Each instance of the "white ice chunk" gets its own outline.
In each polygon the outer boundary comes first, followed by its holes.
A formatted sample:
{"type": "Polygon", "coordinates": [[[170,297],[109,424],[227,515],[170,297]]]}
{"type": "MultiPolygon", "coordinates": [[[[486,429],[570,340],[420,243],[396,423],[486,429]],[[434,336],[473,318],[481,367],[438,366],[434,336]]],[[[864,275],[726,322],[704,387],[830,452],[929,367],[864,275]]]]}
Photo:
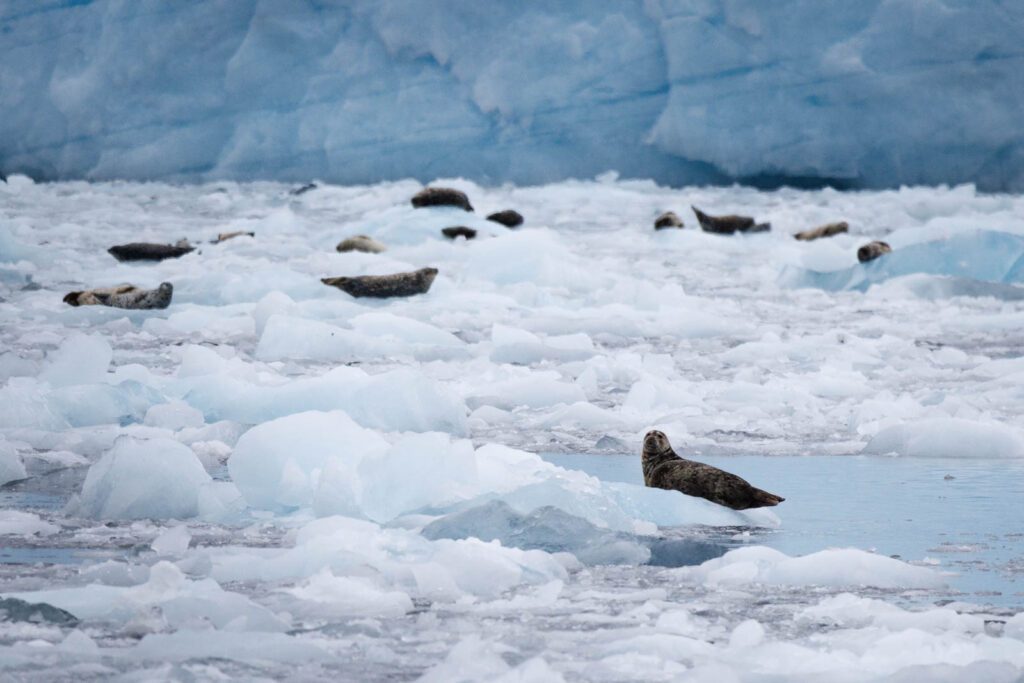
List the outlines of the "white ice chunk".
{"type": "Polygon", "coordinates": [[[110,344],[103,337],[75,333],[62,342],[59,348],[49,355],[47,366],[40,375],[40,379],[49,382],[53,387],[98,383],[105,379],[113,354],[110,344]]]}
{"type": "Polygon", "coordinates": [[[49,536],[58,532],[61,528],[43,520],[37,514],[13,510],[0,510],[0,535],[27,536],[37,535],[44,536],[49,536]]]}
{"type": "Polygon", "coordinates": [[[118,439],[112,448],[95,464],[91,466],[83,484],[78,511],[82,515],[99,519],[181,518],[193,517],[199,513],[199,498],[202,490],[211,480],[196,456],[188,447],[169,439],[142,440],[126,436],[118,439]]]}
{"type": "Polygon", "coordinates": [[[181,555],[187,550],[191,539],[191,535],[185,525],[176,525],[163,532],[151,542],[150,546],[158,555],[181,555]]]}
{"type": "Polygon", "coordinates": [[[886,428],[877,433],[864,448],[864,453],[879,454],[897,454],[902,456],[917,457],[1019,458],[1024,457],[1024,436],[1019,430],[1004,424],[995,422],[981,422],[949,417],[922,419],[886,428]]]}
{"type": "Polygon", "coordinates": [[[16,449],[2,437],[0,437],[0,487],[12,481],[23,479],[27,476],[25,467],[16,449]]]}
{"type": "Polygon", "coordinates": [[[204,423],[203,414],[183,401],[169,401],[171,402],[154,405],[148,409],[143,420],[145,425],[177,431],[182,429],[201,427],[204,423]]]}

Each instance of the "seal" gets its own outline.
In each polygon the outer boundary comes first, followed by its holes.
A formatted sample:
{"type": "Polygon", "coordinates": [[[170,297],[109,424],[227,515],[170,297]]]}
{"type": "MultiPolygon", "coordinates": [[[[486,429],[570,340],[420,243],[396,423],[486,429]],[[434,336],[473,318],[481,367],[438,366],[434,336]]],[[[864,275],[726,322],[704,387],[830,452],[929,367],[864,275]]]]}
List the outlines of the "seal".
{"type": "Polygon", "coordinates": [[[412,197],[411,201],[413,208],[420,208],[440,206],[452,206],[461,208],[468,212],[474,211],[466,194],[460,191],[450,188],[427,187],[422,190],[412,197]]]}
{"type": "Polygon", "coordinates": [[[802,231],[795,234],[794,238],[801,241],[812,241],[821,238],[829,237],[848,232],[848,223],[842,220],[841,222],[831,223],[823,225],[811,230],[802,231]]]}
{"type": "Polygon", "coordinates": [[[318,184],[311,182],[301,186],[290,191],[290,194],[294,196],[300,196],[306,193],[318,188],[318,184]]]}
{"type": "Polygon", "coordinates": [[[656,218],[654,225],[655,230],[660,230],[670,228],[683,228],[684,224],[681,218],[674,212],[670,211],[666,211],[656,218]]]}
{"type": "Polygon", "coordinates": [[[737,232],[765,232],[771,229],[770,223],[757,223],[753,217],[733,215],[721,216],[709,216],[695,207],[691,206],[702,229],[706,232],[718,234],[733,234],[737,232]]]}
{"type": "Polygon", "coordinates": [[[212,243],[219,243],[241,236],[255,237],[255,232],[247,231],[231,231],[233,232],[220,233],[212,243]]]}
{"type": "Polygon", "coordinates": [[[321,278],[324,284],[336,287],[355,297],[370,297],[377,298],[406,297],[428,292],[439,270],[429,266],[415,271],[378,276],[339,277],[321,278]]]}
{"type": "Polygon", "coordinates": [[[169,307],[173,294],[173,284],[164,281],[157,289],[147,290],[128,284],[113,287],[71,292],[64,297],[63,301],[71,306],[94,305],[101,305],[125,309],[163,309],[169,307]]]}
{"type": "Polygon", "coordinates": [[[678,491],[691,496],[700,497],[735,510],[739,510],[777,505],[785,499],[752,486],[744,479],[709,465],[684,459],[677,455],[672,448],[666,435],[662,431],[652,430],[645,435],[643,443],[642,464],[645,486],[678,491]]]}
{"type": "Polygon", "coordinates": [[[176,258],[195,250],[186,240],[180,240],[176,245],[148,243],[132,243],[121,245],[117,245],[108,249],[108,252],[120,261],[135,261],[142,260],[159,261],[170,258],[176,258]]]}
{"type": "Polygon", "coordinates": [[[442,229],[442,234],[446,237],[453,240],[459,237],[463,237],[467,240],[476,238],[477,230],[463,226],[455,226],[442,229]]]}
{"type": "Polygon", "coordinates": [[[892,252],[891,246],[887,243],[883,241],[873,241],[860,247],[857,252],[857,258],[860,263],[865,263],[877,259],[883,255],[892,252]]]}
{"type": "Polygon", "coordinates": [[[344,239],[336,247],[336,251],[344,253],[354,251],[368,253],[381,253],[387,250],[385,245],[365,235],[356,235],[356,236],[344,239]]]}
{"type": "Polygon", "coordinates": [[[509,209],[489,214],[486,219],[501,224],[508,228],[515,228],[523,224],[524,218],[521,214],[514,210],[509,209]]]}

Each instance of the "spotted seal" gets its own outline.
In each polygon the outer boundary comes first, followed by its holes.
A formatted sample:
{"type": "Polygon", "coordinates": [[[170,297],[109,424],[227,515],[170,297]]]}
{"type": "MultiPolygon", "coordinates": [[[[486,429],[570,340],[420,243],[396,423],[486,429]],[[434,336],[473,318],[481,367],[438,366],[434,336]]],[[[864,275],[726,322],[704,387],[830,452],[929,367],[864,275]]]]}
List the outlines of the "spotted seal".
{"type": "Polygon", "coordinates": [[[704,498],[715,503],[737,510],[777,505],[785,499],[752,486],[742,478],[709,465],[681,458],[673,450],[666,435],[662,431],[652,430],[645,435],[642,453],[642,464],[645,486],[678,491],[687,495],[704,498]]]}
{"type": "Polygon", "coordinates": [[[439,270],[430,266],[414,271],[378,276],[332,277],[320,279],[324,284],[336,287],[355,297],[372,297],[376,298],[405,297],[426,293],[430,288],[439,270]]]}
{"type": "Polygon", "coordinates": [[[232,231],[230,232],[220,233],[212,243],[220,243],[237,237],[244,236],[254,237],[256,232],[248,231],[232,231]]]}
{"type": "Polygon", "coordinates": [[[343,253],[351,252],[380,253],[386,251],[387,247],[383,244],[365,235],[358,235],[344,239],[337,244],[336,251],[343,253]]]}
{"type": "Polygon", "coordinates": [[[132,243],[114,246],[108,249],[108,253],[120,261],[137,261],[142,260],[159,261],[170,258],[176,258],[195,250],[187,240],[181,240],[174,245],[149,243],[132,243]]]}
{"type": "Polygon", "coordinates": [[[514,210],[509,209],[489,214],[486,219],[501,224],[508,228],[515,228],[523,224],[524,218],[521,214],[514,210]]]}
{"type": "Polygon", "coordinates": [[[460,191],[451,188],[429,187],[423,189],[411,198],[413,208],[421,208],[441,206],[452,206],[461,208],[468,212],[474,211],[466,194],[460,191]]]}
{"type": "Polygon", "coordinates": [[[63,301],[71,306],[94,305],[101,305],[125,309],[163,309],[169,307],[173,294],[173,285],[168,282],[163,282],[155,289],[147,290],[128,284],[113,287],[71,292],[64,297],[63,301]]]}
{"type": "Polygon", "coordinates": [[[887,243],[883,241],[873,241],[860,247],[857,252],[857,258],[860,263],[864,263],[872,261],[880,257],[885,254],[893,252],[891,246],[887,243]]]}
{"type": "Polygon", "coordinates": [[[293,196],[300,196],[306,193],[316,189],[319,187],[315,182],[311,182],[303,185],[297,188],[293,189],[288,193],[293,196]]]}
{"type": "Polygon", "coordinates": [[[811,230],[802,231],[795,234],[794,238],[800,241],[811,241],[848,232],[848,222],[842,221],[841,222],[831,223],[823,225],[811,230]]]}
{"type": "Polygon", "coordinates": [[[453,240],[459,237],[463,237],[467,240],[476,238],[477,230],[463,226],[454,226],[442,229],[442,234],[446,237],[453,240]]]}
{"type": "Polygon", "coordinates": [[[770,231],[771,223],[757,223],[753,217],[733,215],[721,216],[710,216],[695,207],[691,206],[702,229],[706,232],[718,234],[727,234],[770,231]]]}
{"type": "Polygon", "coordinates": [[[655,230],[659,230],[671,228],[683,228],[684,224],[681,218],[673,211],[666,211],[656,218],[654,225],[655,230]]]}

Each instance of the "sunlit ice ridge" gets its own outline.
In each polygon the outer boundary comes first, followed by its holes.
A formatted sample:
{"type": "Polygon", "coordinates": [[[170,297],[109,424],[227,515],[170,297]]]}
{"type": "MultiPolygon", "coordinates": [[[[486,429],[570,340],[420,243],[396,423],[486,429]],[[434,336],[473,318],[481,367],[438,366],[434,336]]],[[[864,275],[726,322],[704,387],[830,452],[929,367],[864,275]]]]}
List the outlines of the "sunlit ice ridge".
{"type": "Polygon", "coordinates": [[[724,0],[569,0],[551,3],[237,0],[229,3],[8,0],[0,6],[0,174],[24,173],[37,179],[304,180],[355,184],[400,178],[467,177],[483,184],[541,184],[572,177],[589,178],[608,170],[674,185],[731,183],[878,188],[910,184],[974,183],[983,191],[1024,191],[1024,59],[1019,39],[1024,32],[1024,4],[994,0],[859,0],[852,2],[724,0]]]}

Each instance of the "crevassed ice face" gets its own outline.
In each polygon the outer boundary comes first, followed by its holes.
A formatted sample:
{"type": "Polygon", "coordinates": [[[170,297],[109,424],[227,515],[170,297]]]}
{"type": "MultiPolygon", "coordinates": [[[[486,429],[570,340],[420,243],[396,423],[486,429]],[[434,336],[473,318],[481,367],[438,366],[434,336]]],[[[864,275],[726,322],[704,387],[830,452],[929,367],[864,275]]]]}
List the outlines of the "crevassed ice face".
{"type": "Polygon", "coordinates": [[[647,433],[644,438],[644,450],[654,452],[661,452],[669,449],[670,445],[667,437],[663,432],[656,430],[652,430],[647,433]]]}

